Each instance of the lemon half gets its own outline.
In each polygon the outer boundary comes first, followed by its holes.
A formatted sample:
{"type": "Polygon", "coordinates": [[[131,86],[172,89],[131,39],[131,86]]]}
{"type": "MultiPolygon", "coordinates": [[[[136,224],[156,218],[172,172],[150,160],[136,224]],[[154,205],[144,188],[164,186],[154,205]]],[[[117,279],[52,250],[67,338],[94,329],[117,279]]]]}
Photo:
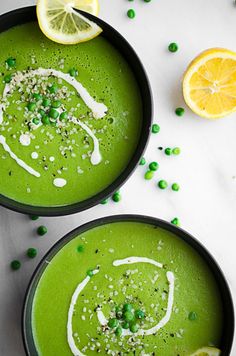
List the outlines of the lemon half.
{"type": "Polygon", "coordinates": [[[40,28],[47,37],[53,41],[63,44],[75,44],[87,41],[99,35],[103,30],[95,23],[91,21],[76,11],[75,9],[79,9],[90,13],[96,15],[98,14],[99,6],[97,0],[38,0],[37,7],[37,15],[40,28]]]}
{"type": "Polygon", "coordinates": [[[236,53],[226,49],[218,48],[213,48],[202,53],[191,62],[184,76],[183,85],[183,92],[184,98],[187,104],[197,115],[210,119],[215,119],[223,117],[236,111],[236,53]]]}

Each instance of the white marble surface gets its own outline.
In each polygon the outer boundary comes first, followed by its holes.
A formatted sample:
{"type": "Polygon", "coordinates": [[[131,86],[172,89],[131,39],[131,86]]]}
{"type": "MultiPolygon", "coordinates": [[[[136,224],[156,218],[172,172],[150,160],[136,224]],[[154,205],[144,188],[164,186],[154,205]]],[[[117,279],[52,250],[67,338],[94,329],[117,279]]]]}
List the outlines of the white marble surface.
{"type": "MultiPolygon", "coordinates": [[[[55,241],[73,228],[89,220],[110,214],[127,213],[138,213],[151,215],[169,220],[176,216],[180,218],[182,227],[198,238],[212,253],[221,265],[229,282],[235,301],[236,295],[236,260],[235,256],[236,242],[236,177],[236,141],[235,137],[236,127],[236,114],[213,123],[197,117],[188,110],[183,118],[176,117],[174,113],[175,107],[184,105],[181,93],[181,77],[189,61],[202,50],[216,46],[227,47],[236,51],[235,25],[236,21],[236,8],[231,0],[153,0],[148,4],[140,0],[129,2],[125,0],[100,0],[101,4],[100,16],[119,30],[132,44],[140,56],[148,72],[153,90],[155,106],[155,119],[161,126],[160,134],[152,136],[145,156],[148,161],[157,160],[160,164],[160,169],[151,183],[143,180],[144,169],[140,166],[122,189],[123,200],[120,204],[111,203],[106,206],[99,206],[77,215],[59,218],[43,218],[36,222],[32,222],[25,216],[0,208],[0,356],[19,356],[24,355],[21,339],[20,320],[21,308],[25,290],[32,272],[42,256],[55,241]],[[181,186],[181,192],[175,193],[170,190],[162,191],[154,186],[158,178],[164,178],[170,182],[177,181],[181,186]],[[159,146],[180,146],[183,153],[178,157],[167,157],[156,148],[159,146]],[[34,245],[39,251],[38,257],[32,261],[24,257],[26,249],[34,245]],[[19,272],[12,272],[9,268],[9,262],[16,258],[22,259],[23,265],[19,272]],[[42,223],[48,226],[49,232],[45,237],[36,237],[35,228],[42,223]],[[174,55],[167,52],[167,44],[172,41],[179,42],[180,50],[174,55]],[[126,11],[131,6],[136,9],[136,19],[130,21],[126,16],[126,11]]],[[[0,13],[14,8],[35,3],[29,0],[0,0],[0,13]]],[[[236,343],[231,354],[236,356],[236,343]]]]}

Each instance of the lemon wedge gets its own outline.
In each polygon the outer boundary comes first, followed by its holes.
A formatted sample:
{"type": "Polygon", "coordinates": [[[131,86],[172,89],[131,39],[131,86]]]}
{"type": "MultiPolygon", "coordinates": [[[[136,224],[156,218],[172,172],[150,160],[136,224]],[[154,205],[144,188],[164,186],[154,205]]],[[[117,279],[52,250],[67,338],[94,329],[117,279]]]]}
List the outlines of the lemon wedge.
{"type": "Polygon", "coordinates": [[[91,21],[74,9],[79,9],[90,13],[96,15],[98,14],[99,6],[97,0],[38,0],[37,7],[37,16],[40,28],[45,35],[47,37],[51,40],[63,44],[75,44],[87,41],[92,39],[100,34],[102,30],[95,22],[91,21]]]}
{"type": "Polygon", "coordinates": [[[191,356],[220,356],[221,352],[219,349],[212,347],[204,347],[200,349],[195,352],[196,353],[191,354],[191,356]]]}
{"type": "Polygon", "coordinates": [[[210,119],[215,119],[223,117],[236,111],[236,53],[226,49],[218,48],[214,48],[205,51],[193,60],[188,67],[183,80],[183,92],[184,98],[187,104],[197,115],[210,119]]]}

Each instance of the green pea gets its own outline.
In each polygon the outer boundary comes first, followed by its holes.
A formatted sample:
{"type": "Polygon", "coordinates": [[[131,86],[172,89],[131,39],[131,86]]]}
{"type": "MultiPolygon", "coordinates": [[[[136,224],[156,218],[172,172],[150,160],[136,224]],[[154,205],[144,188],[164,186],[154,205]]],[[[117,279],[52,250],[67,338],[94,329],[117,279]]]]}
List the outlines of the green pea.
{"type": "Polygon", "coordinates": [[[44,115],[46,116],[42,117],[42,123],[45,125],[49,125],[50,123],[50,119],[48,115],[44,115]]]}
{"type": "Polygon", "coordinates": [[[144,165],[146,164],[146,161],[144,157],[142,157],[139,163],[139,165],[143,166],[144,165]]]}
{"type": "Polygon", "coordinates": [[[180,222],[178,218],[176,217],[172,220],[171,221],[171,222],[173,225],[180,226],[180,222]]]}
{"type": "Polygon", "coordinates": [[[33,215],[29,215],[29,217],[31,220],[35,220],[34,221],[39,219],[39,216],[33,215]]]}
{"type": "Polygon", "coordinates": [[[159,169],[159,164],[158,163],[154,161],[155,162],[151,162],[149,165],[149,169],[152,171],[157,171],[158,167],[159,169]]]}
{"type": "Polygon", "coordinates": [[[93,274],[93,269],[92,271],[91,269],[87,271],[87,276],[92,277],[93,277],[94,273],[93,274]]]}
{"type": "Polygon", "coordinates": [[[122,334],[122,328],[119,326],[118,326],[115,331],[115,335],[118,337],[120,337],[122,334]]]}
{"type": "Polygon", "coordinates": [[[78,76],[78,70],[75,68],[71,68],[69,71],[70,76],[74,77],[78,76]]]}
{"type": "Polygon", "coordinates": [[[131,311],[127,311],[123,313],[123,319],[128,322],[132,321],[134,319],[134,315],[131,311]]]}
{"type": "Polygon", "coordinates": [[[49,112],[49,117],[53,119],[57,119],[59,115],[59,113],[56,109],[52,108],[51,108],[49,112]]]}
{"type": "Polygon", "coordinates": [[[44,110],[43,109],[39,109],[38,112],[40,115],[42,117],[46,115],[44,110]]]}
{"type": "Polygon", "coordinates": [[[69,119],[68,118],[68,113],[65,111],[61,113],[59,118],[61,121],[69,119]]]}
{"type": "Polygon", "coordinates": [[[172,149],[172,153],[175,155],[179,155],[181,152],[180,148],[178,147],[176,147],[172,149]]]}
{"type": "Polygon", "coordinates": [[[101,204],[104,205],[108,203],[108,199],[103,199],[105,200],[101,201],[101,204]]]}
{"type": "Polygon", "coordinates": [[[185,109],[181,107],[177,107],[179,108],[176,108],[175,112],[177,116],[183,116],[185,112],[185,109]]]}
{"type": "Polygon", "coordinates": [[[141,310],[136,310],[135,313],[135,317],[138,319],[143,319],[145,317],[145,313],[141,310]]]}
{"type": "Polygon", "coordinates": [[[119,323],[117,319],[115,318],[111,318],[108,322],[109,329],[110,328],[116,328],[117,327],[119,323]]]}
{"type": "Polygon", "coordinates": [[[51,100],[47,98],[44,98],[42,104],[44,107],[49,107],[51,104],[51,100]]]}
{"type": "Polygon", "coordinates": [[[150,0],[144,0],[144,2],[148,3],[152,1],[150,0]]]}
{"type": "Polygon", "coordinates": [[[197,319],[197,315],[196,312],[192,311],[191,311],[188,316],[188,319],[191,321],[195,321],[197,319]]]}
{"type": "Polygon", "coordinates": [[[158,187],[161,189],[166,189],[168,187],[168,183],[164,180],[160,180],[158,183],[158,187]]]}
{"type": "Polygon", "coordinates": [[[12,75],[11,74],[7,74],[4,78],[4,82],[6,83],[10,83],[12,79],[12,75]]]}
{"type": "Polygon", "coordinates": [[[40,119],[38,118],[33,118],[32,122],[36,125],[38,125],[40,123],[40,119]]]}
{"type": "Polygon", "coordinates": [[[27,105],[28,110],[31,112],[33,112],[36,108],[36,103],[34,102],[29,102],[27,105]]]}
{"type": "Polygon", "coordinates": [[[123,311],[125,312],[128,311],[132,311],[133,307],[131,304],[125,303],[123,307],[123,311]]]}
{"type": "Polygon", "coordinates": [[[9,57],[6,61],[7,64],[10,68],[11,66],[11,68],[16,66],[16,59],[12,57],[9,57]]]}
{"type": "Polygon", "coordinates": [[[136,333],[137,332],[139,328],[138,324],[133,323],[129,326],[131,327],[129,328],[132,333],[136,333]]]}
{"type": "Polygon", "coordinates": [[[36,101],[42,100],[42,95],[38,93],[33,93],[33,96],[36,101]]]}
{"type": "Polygon", "coordinates": [[[154,171],[149,170],[145,173],[144,178],[147,180],[151,180],[152,179],[154,175],[154,171]]]}
{"type": "Polygon", "coordinates": [[[54,108],[59,108],[61,105],[61,101],[60,100],[56,100],[54,101],[53,101],[51,105],[53,109],[54,108]]]}
{"type": "Polygon", "coordinates": [[[170,156],[172,153],[172,149],[168,147],[169,148],[166,148],[164,152],[165,152],[165,154],[170,156]]]}
{"type": "Polygon", "coordinates": [[[157,134],[155,133],[159,133],[160,129],[160,126],[157,124],[153,124],[152,127],[152,133],[157,134]]]}
{"type": "Polygon", "coordinates": [[[48,86],[48,91],[52,94],[53,94],[57,93],[58,89],[57,85],[55,84],[51,84],[53,85],[48,86]]]}
{"type": "Polygon", "coordinates": [[[178,47],[177,43],[173,43],[175,42],[171,43],[170,43],[168,47],[169,51],[173,53],[177,52],[178,51],[178,47]]]}
{"type": "Polygon", "coordinates": [[[33,258],[37,256],[37,249],[33,248],[29,248],[27,251],[27,255],[29,258],[33,258]]]}
{"type": "Polygon", "coordinates": [[[172,186],[172,190],[175,191],[179,191],[180,187],[178,183],[173,183],[172,186]]]}
{"type": "Polygon", "coordinates": [[[17,260],[13,260],[10,265],[13,270],[16,270],[20,269],[21,265],[21,262],[17,260]]]}
{"type": "Polygon", "coordinates": [[[39,226],[37,230],[38,235],[42,236],[46,234],[48,230],[47,229],[46,227],[42,225],[43,226],[39,226]]]}
{"type": "Polygon", "coordinates": [[[128,329],[129,327],[129,322],[128,321],[124,321],[121,325],[123,329],[128,329]]]}
{"type": "Polygon", "coordinates": [[[127,11],[127,15],[130,19],[134,19],[136,15],[135,11],[133,10],[135,9],[130,9],[127,11]]]}
{"type": "Polygon", "coordinates": [[[57,121],[51,120],[50,121],[50,125],[54,127],[57,125],[57,121]]]}
{"type": "Polygon", "coordinates": [[[121,194],[118,192],[114,193],[112,196],[112,200],[115,202],[120,202],[121,200],[121,194]]]}
{"type": "Polygon", "coordinates": [[[81,253],[82,252],[84,252],[84,246],[83,245],[79,245],[77,248],[77,251],[81,253]]]}

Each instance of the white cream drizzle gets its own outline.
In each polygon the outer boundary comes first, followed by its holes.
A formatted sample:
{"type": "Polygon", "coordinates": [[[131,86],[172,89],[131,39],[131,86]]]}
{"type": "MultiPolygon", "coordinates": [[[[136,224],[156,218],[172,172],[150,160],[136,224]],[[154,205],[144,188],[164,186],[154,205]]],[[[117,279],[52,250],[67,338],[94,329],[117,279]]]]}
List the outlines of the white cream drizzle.
{"type": "Polygon", "coordinates": [[[39,173],[36,171],[31,167],[27,165],[24,161],[19,158],[12,152],[10,148],[6,142],[6,138],[2,135],[0,135],[0,143],[3,147],[6,152],[9,153],[10,157],[15,160],[17,164],[27,171],[27,172],[36,177],[40,177],[40,173],[39,173]]]}
{"type": "MultiPolygon", "coordinates": [[[[67,338],[70,349],[74,356],[85,356],[77,347],[74,340],[73,335],[72,321],[73,317],[74,310],[78,297],[82,291],[86,286],[90,280],[91,278],[90,276],[86,276],[86,277],[77,287],[75,291],[72,296],[70,305],[68,313],[67,330],[67,338]]],[[[100,270],[97,269],[93,270],[93,275],[94,275],[100,272],[98,271],[100,270]]]]}
{"type": "Polygon", "coordinates": [[[54,186],[59,187],[60,187],[60,188],[65,186],[67,183],[67,181],[65,179],[61,178],[55,178],[53,181],[54,186]]]}
{"type": "MultiPolygon", "coordinates": [[[[174,282],[175,278],[173,272],[169,271],[166,274],[169,287],[167,310],[165,316],[153,327],[149,329],[139,329],[136,334],[142,336],[147,335],[151,335],[155,333],[160,329],[164,327],[169,321],[171,316],[173,306],[174,298],[174,282]]],[[[117,267],[122,265],[138,263],[148,263],[153,265],[159,268],[163,268],[163,264],[151,259],[144,257],[136,257],[132,256],[134,257],[130,257],[120,260],[116,260],[113,262],[113,266],[117,267]]],[[[97,310],[97,316],[100,324],[103,326],[108,325],[108,321],[103,313],[101,309],[97,310]]],[[[121,336],[130,336],[134,334],[130,330],[124,329],[121,336]]]]}
{"type": "Polygon", "coordinates": [[[38,154],[37,152],[32,152],[31,155],[32,160],[33,159],[37,159],[39,155],[38,154]]]}
{"type": "MultiPolygon", "coordinates": [[[[34,70],[30,70],[26,72],[18,72],[12,77],[12,81],[6,84],[3,93],[2,97],[3,101],[0,105],[0,125],[3,121],[3,115],[6,108],[5,103],[6,97],[15,86],[26,79],[33,77],[37,75],[47,77],[52,76],[57,77],[66,81],[66,82],[74,87],[85,103],[91,110],[93,114],[94,118],[101,118],[105,116],[108,109],[103,103],[96,102],[83,85],[79,82],[73,77],[66,73],[57,70],[51,69],[38,68],[34,70]]],[[[100,153],[99,144],[98,140],[92,131],[88,126],[78,119],[72,116],[71,121],[74,123],[82,127],[92,139],[94,147],[91,155],[90,160],[93,165],[97,165],[101,162],[102,158],[100,153]]],[[[38,177],[41,175],[36,175],[34,170],[30,166],[26,165],[23,161],[18,158],[16,159],[14,158],[19,165],[33,175],[38,177]],[[23,162],[25,164],[19,164],[19,162],[23,162]]],[[[22,134],[19,139],[21,144],[24,146],[28,146],[30,143],[30,135],[22,134]]],[[[34,129],[38,128],[39,126],[34,125],[34,129]]],[[[3,145],[4,149],[7,147],[3,145]]],[[[10,149],[8,145],[8,149],[10,149]]]]}

